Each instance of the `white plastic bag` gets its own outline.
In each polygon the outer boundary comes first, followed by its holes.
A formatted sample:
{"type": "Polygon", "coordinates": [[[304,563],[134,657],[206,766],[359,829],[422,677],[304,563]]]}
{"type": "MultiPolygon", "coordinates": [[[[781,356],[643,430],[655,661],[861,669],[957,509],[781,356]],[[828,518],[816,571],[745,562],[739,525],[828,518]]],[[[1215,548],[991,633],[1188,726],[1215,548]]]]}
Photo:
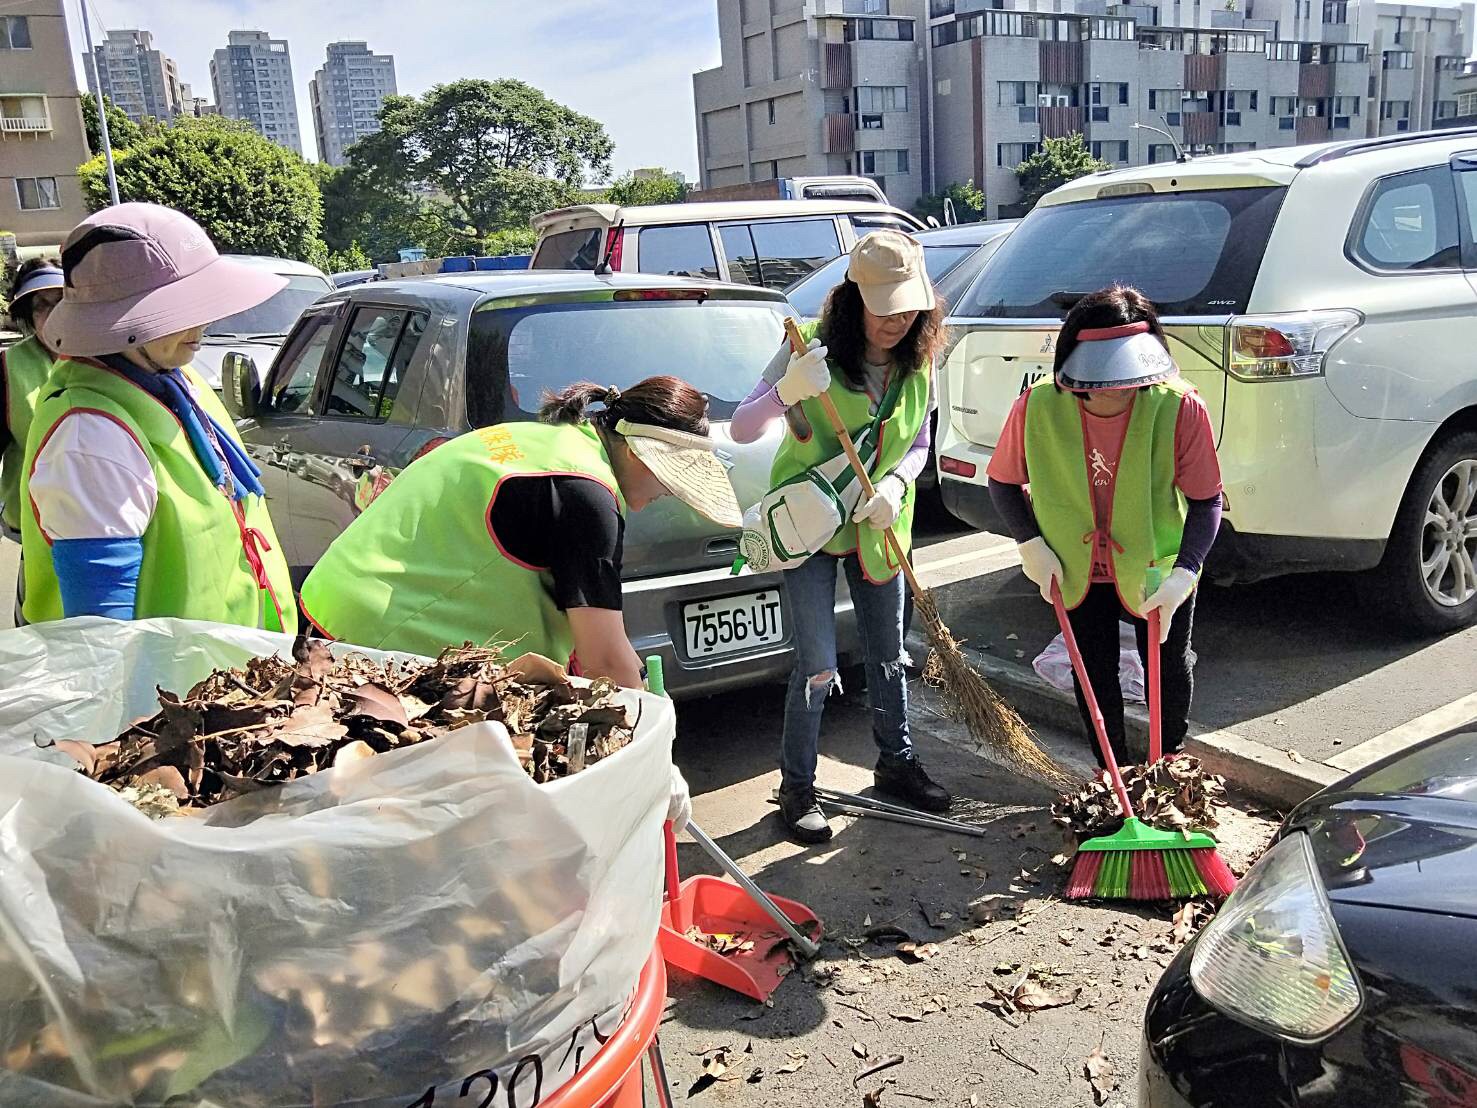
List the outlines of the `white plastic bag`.
{"type": "MultiPolygon", "coordinates": [[[[1126,622],[1119,621],[1120,652],[1120,683],[1125,702],[1145,703],[1146,692],[1144,667],[1138,653],[1134,628],[1126,622]]],[[[1033,662],[1033,668],[1047,683],[1063,691],[1072,692],[1074,688],[1072,665],[1065,644],[1063,636],[1059,633],[1033,662]]]]}
{"type": "Polygon", "coordinates": [[[182,693],[215,668],[290,649],[291,639],[265,632],[172,620],[126,623],[87,618],[0,633],[0,1043],[0,1104],[66,1108],[145,1104],[251,1106],[475,1104],[495,1084],[498,1104],[534,1105],[571,1076],[618,1024],[656,937],[662,888],[662,825],[667,803],[674,716],[668,700],[632,692],[641,714],[633,744],[581,773],[536,786],[519,766],[501,727],[486,723],[216,806],[202,816],[149,820],[108,788],[27,751],[56,738],[108,741],[134,719],[155,711],[155,685],[182,693]]]}

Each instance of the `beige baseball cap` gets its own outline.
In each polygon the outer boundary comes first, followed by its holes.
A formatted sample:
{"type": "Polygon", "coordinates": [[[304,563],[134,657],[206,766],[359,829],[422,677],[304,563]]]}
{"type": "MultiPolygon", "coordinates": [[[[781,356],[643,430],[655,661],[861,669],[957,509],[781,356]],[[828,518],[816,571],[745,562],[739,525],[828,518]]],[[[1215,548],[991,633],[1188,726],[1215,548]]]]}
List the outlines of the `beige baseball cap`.
{"type": "Polygon", "coordinates": [[[936,302],[934,290],[925,268],[923,248],[914,238],[898,230],[879,230],[862,237],[851,250],[847,276],[858,285],[865,306],[873,315],[888,316],[911,311],[932,311],[936,302]]]}
{"type": "Polygon", "coordinates": [[[708,519],[724,527],[737,528],[742,525],[742,513],[724,465],[714,454],[714,444],[709,437],[655,425],[638,423],[622,419],[618,421],[615,428],[635,455],[670,492],[708,519]]]}

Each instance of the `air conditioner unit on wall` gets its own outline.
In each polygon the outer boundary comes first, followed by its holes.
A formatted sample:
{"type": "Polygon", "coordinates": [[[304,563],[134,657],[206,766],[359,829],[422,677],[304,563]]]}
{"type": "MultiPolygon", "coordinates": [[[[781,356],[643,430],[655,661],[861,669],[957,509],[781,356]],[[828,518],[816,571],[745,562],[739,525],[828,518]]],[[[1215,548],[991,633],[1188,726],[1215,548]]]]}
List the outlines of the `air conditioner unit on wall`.
{"type": "Polygon", "coordinates": [[[1303,114],[1307,117],[1317,117],[1317,105],[1306,105],[1303,110],[1303,114]]]}
{"type": "Polygon", "coordinates": [[[1069,96],[1065,95],[1059,95],[1055,97],[1055,106],[1060,107],[1064,107],[1069,106],[1069,96]]]}
{"type": "Polygon", "coordinates": [[[1048,107],[1052,105],[1052,96],[1048,94],[1038,94],[1038,106],[1043,107],[1048,107]]]}

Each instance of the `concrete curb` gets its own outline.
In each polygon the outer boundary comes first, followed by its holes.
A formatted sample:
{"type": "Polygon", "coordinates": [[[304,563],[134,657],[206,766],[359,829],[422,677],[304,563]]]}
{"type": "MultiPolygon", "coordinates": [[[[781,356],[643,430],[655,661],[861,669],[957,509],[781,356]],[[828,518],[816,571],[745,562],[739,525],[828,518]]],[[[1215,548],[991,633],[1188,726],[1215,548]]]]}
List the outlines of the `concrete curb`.
{"type": "MultiPolygon", "coordinates": [[[[1282,808],[1289,807],[1344,777],[1344,772],[1320,763],[1294,763],[1286,753],[1227,730],[1208,730],[1192,723],[1185,750],[1199,758],[1209,771],[1223,775],[1232,787],[1282,808]]],[[[1074,696],[1048,685],[1031,669],[1007,664],[972,651],[970,661],[1029,722],[1039,722],[1070,731],[1080,731],[1081,723],[1074,696]]],[[[1147,749],[1148,721],[1145,709],[1131,705],[1125,713],[1130,743],[1147,749]]],[[[929,650],[926,637],[914,629],[907,642],[915,661],[922,662],[929,650]]]]}

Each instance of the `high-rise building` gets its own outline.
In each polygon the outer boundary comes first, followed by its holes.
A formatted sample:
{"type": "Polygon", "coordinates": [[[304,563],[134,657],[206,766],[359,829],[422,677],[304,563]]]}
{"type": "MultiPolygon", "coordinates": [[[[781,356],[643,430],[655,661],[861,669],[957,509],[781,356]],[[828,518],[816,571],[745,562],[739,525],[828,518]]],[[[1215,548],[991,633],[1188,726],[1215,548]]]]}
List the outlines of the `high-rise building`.
{"type": "Polygon", "coordinates": [[[89,156],[62,0],[13,0],[0,8],[0,228],[15,233],[19,247],[56,247],[87,213],[76,170],[89,156]]]}
{"type": "Polygon", "coordinates": [[[1046,139],[1080,133],[1095,156],[1115,165],[1144,164],[1191,153],[1227,152],[1430,128],[1456,117],[1463,64],[1473,46],[1474,4],[1419,6],[1363,0],[1164,0],[1158,4],[1081,0],[718,0],[723,65],[694,75],[702,187],[813,173],[858,173],[877,178],[895,204],[910,206],[919,195],[971,179],[985,191],[988,215],[1011,214],[1019,195],[1014,169],[1046,139]]]}
{"type": "Polygon", "coordinates": [[[346,149],[360,139],[379,130],[378,112],[383,99],[397,92],[393,55],[374,54],[363,41],[328,43],[325,65],[317,71],[309,86],[319,161],[342,166],[346,149]]]}
{"type": "Polygon", "coordinates": [[[152,34],[144,29],[110,30],[105,41],[95,46],[92,57],[82,56],[90,91],[104,94],[135,123],[147,117],[169,120],[180,112],[184,99],[175,61],[153,47],[152,34]]]}
{"type": "Polygon", "coordinates": [[[231,31],[226,48],[216,50],[209,66],[217,109],[221,115],[247,121],[263,136],[301,154],[302,148],[288,43],[259,31],[231,31]]]}

